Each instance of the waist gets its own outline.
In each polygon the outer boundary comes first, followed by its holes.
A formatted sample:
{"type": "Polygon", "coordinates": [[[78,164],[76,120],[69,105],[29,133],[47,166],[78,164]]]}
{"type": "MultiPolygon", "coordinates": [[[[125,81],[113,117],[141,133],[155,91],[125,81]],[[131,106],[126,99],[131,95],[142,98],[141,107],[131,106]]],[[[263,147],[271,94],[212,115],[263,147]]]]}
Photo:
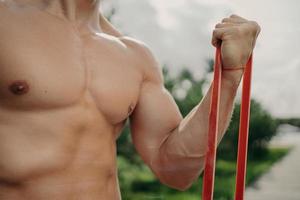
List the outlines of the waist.
{"type": "Polygon", "coordinates": [[[87,200],[85,199],[94,200],[120,200],[120,195],[117,177],[117,173],[116,166],[111,167],[110,169],[93,166],[74,166],[74,167],[56,172],[49,173],[38,177],[33,177],[25,181],[15,182],[9,182],[5,180],[0,180],[0,199],[11,200],[9,199],[16,200],[51,200],[55,199],[60,200],[87,200]]]}

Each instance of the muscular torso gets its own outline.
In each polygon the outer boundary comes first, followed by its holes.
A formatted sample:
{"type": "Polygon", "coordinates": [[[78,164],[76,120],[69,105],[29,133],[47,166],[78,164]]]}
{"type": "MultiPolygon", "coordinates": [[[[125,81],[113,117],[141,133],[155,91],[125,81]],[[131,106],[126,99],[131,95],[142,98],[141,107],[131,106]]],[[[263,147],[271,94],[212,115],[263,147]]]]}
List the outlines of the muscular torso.
{"type": "Polygon", "coordinates": [[[119,135],[126,120],[136,105],[143,76],[141,70],[135,63],[130,45],[121,40],[102,33],[94,33],[83,29],[79,29],[76,24],[37,9],[24,9],[18,10],[10,9],[0,3],[0,175],[0,199],[26,200],[55,199],[60,200],[87,199],[120,200],[117,176],[116,155],[116,140],[119,135]]]}

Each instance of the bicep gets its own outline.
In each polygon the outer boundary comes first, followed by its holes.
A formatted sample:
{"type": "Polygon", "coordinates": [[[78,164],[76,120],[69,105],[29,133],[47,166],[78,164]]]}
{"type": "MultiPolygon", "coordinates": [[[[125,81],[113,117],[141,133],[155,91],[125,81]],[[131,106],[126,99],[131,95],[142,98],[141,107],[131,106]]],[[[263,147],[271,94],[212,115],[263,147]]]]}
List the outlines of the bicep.
{"type": "Polygon", "coordinates": [[[162,81],[147,81],[142,87],[138,103],[130,119],[130,123],[132,134],[133,142],[138,152],[146,163],[150,162],[153,156],[155,156],[158,151],[161,144],[169,135],[179,124],[182,119],[182,116],[173,98],[169,92],[164,88],[162,81]]]}

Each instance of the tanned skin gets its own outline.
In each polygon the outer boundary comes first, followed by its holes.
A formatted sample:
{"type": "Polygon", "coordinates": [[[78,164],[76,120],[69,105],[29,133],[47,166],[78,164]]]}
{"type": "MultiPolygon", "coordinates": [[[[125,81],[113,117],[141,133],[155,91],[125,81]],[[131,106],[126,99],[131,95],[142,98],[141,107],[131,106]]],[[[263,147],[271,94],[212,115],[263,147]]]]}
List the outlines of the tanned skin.
{"type": "MultiPolygon", "coordinates": [[[[141,42],[122,35],[98,12],[100,3],[96,0],[1,0],[0,4],[0,131],[0,199],[7,200],[121,200],[117,175],[116,150],[116,141],[129,117],[134,145],[144,161],[164,184],[180,190],[186,190],[202,171],[207,145],[208,120],[211,90],[206,95],[187,117],[183,118],[174,100],[163,85],[163,78],[160,66],[147,46],[141,42]]],[[[226,67],[240,67],[245,65],[254,47],[260,29],[256,22],[250,21],[233,14],[216,25],[211,42],[216,46],[222,44],[222,51],[224,68],[222,82],[219,140],[220,141],[230,121],[235,95],[244,70],[226,71],[226,67]]]]}

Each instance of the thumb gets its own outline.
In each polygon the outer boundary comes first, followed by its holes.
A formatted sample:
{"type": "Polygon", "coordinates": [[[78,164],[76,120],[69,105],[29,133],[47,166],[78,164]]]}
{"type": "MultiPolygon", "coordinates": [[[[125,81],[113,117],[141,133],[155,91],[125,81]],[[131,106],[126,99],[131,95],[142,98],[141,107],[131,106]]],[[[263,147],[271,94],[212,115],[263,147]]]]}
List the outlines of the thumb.
{"type": "Polygon", "coordinates": [[[226,32],[227,28],[217,28],[215,29],[214,30],[212,36],[212,42],[211,40],[212,45],[216,47],[220,47],[221,44],[223,39],[224,33],[226,32]]]}

